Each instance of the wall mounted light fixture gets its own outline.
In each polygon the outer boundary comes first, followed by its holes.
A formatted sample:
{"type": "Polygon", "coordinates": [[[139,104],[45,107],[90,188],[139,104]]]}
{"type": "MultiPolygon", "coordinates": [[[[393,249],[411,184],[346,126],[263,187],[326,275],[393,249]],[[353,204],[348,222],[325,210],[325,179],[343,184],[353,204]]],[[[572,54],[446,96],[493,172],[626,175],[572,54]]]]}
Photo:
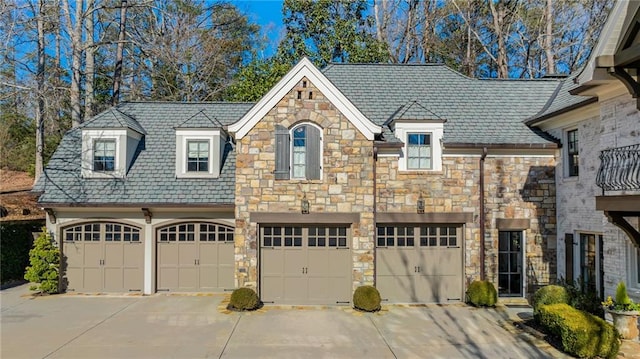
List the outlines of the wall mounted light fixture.
{"type": "Polygon", "coordinates": [[[420,196],[417,201],[417,213],[422,214],[425,212],[425,202],[423,196],[422,198],[422,194],[420,194],[420,196]]]}
{"type": "Polygon", "coordinates": [[[306,194],[305,194],[302,199],[301,202],[301,213],[304,214],[308,214],[310,205],[308,199],[306,198],[306,194]]]}

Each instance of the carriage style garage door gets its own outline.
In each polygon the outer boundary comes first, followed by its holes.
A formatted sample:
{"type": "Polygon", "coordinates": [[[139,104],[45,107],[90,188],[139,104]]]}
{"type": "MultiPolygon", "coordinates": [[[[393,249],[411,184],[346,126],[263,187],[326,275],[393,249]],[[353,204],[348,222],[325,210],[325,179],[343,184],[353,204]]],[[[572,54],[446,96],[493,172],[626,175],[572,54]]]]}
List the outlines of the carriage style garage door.
{"type": "Polygon", "coordinates": [[[140,229],[126,224],[103,222],[105,223],[87,223],[65,228],[63,232],[63,252],[66,259],[66,290],[78,292],[122,292],[143,291],[143,273],[144,247],[141,241],[140,229]]]}
{"type": "Polygon", "coordinates": [[[352,265],[351,252],[349,246],[349,227],[339,227],[265,226],[260,228],[261,242],[260,256],[261,284],[261,298],[265,303],[312,304],[346,304],[351,301],[352,287],[352,265]]]}
{"type": "Polygon", "coordinates": [[[383,299],[393,303],[443,303],[463,300],[462,227],[440,226],[379,226],[377,234],[377,247],[376,260],[377,278],[376,285],[383,299]]]}
{"type": "Polygon", "coordinates": [[[157,291],[221,291],[234,288],[234,231],[233,227],[204,222],[192,222],[173,225],[157,229],[157,291]]]}

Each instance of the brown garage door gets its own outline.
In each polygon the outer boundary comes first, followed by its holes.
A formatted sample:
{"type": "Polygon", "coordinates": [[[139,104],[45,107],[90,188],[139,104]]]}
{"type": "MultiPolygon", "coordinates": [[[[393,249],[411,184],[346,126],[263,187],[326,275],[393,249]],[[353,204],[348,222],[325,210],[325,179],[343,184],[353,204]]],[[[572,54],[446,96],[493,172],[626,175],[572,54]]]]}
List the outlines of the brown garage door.
{"type": "Polygon", "coordinates": [[[173,225],[161,228],[157,232],[157,283],[158,291],[222,291],[234,288],[234,231],[233,227],[204,222],[192,222],[173,225]]]}
{"type": "Polygon", "coordinates": [[[352,287],[351,270],[351,252],[349,246],[349,228],[344,227],[266,226],[260,228],[261,238],[260,260],[261,264],[261,298],[265,303],[308,304],[348,304],[351,300],[352,287]]]}
{"type": "Polygon", "coordinates": [[[377,234],[376,285],[383,299],[392,303],[443,303],[462,300],[463,282],[462,247],[462,228],[447,226],[409,226],[379,226],[377,234]]]}
{"type": "Polygon", "coordinates": [[[63,251],[66,262],[66,290],[78,292],[121,292],[142,291],[143,285],[143,272],[144,250],[141,240],[140,229],[129,225],[117,223],[97,222],[78,225],[63,229],[63,251]]]}

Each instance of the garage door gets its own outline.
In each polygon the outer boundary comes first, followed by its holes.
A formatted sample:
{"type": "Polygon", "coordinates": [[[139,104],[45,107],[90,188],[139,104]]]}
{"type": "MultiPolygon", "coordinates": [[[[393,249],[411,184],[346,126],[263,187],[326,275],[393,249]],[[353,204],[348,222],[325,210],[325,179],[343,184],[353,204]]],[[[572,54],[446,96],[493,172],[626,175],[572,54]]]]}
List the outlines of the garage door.
{"type": "Polygon", "coordinates": [[[462,300],[463,285],[462,242],[462,227],[442,226],[379,226],[377,234],[376,271],[377,269],[376,285],[380,292],[383,300],[394,303],[443,303],[462,300]]]}
{"type": "Polygon", "coordinates": [[[192,222],[173,225],[157,229],[157,291],[221,291],[234,289],[234,231],[233,227],[204,222],[192,222]]]}
{"type": "Polygon", "coordinates": [[[70,227],[63,229],[63,252],[66,259],[66,290],[78,292],[133,292],[142,291],[143,285],[143,273],[144,247],[141,241],[140,229],[126,224],[106,222],[102,223],[87,223],[70,227]]]}
{"type": "Polygon", "coordinates": [[[261,298],[265,303],[308,304],[347,304],[351,301],[352,285],[352,277],[351,252],[349,246],[349,227],[339,227],[265,226],[260,228],[261,240],[260,258],[261,266],[261,298]]]}

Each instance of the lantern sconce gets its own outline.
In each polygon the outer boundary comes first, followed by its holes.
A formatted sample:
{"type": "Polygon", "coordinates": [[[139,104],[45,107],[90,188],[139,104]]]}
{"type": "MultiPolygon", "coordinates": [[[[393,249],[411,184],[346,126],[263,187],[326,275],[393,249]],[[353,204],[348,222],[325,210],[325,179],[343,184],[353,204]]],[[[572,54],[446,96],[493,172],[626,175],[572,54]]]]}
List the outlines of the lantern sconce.
{"type": "Polygon", "coordinates": [[[422,198],[422,194],[420,194],[420,196],[417,201],[417,213],[420,214],[424,214],[425,210],[425,202],[423,196],[422,198]]]}
{"type": "Polygon", "coordinates": [[[309,210],[310,206],[308,199],[307,200],[306,195],[305,193],[301,201],[301,213],[304,214],[309,214],[309,210]]]}

